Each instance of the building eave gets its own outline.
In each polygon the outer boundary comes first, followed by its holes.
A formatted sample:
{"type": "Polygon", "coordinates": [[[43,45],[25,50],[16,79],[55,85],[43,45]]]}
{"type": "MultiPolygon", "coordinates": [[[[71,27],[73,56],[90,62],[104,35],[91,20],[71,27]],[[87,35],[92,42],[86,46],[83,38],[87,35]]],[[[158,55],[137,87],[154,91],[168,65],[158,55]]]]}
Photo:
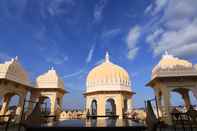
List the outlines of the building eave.
{"type": "Polygon", "coordinates": [[[34,86],[30,84],[18,83],[20,82],[15,81],[5,78],[0,78],[1,81],[5,81],[16,84],[17,85],[21,86],[29,90],[32,90],[30,89],[34,87],[34,86]]]}
{"type": "Polygon", "coordinates": [[[148,82],[145,86],[149,87],[153,87],[153,86],[156,82],[164,80],[179,79],[193,79],[197,80],[197,75],[188,75],[184,76],[159,76],[154,78],[148,82]]]}
{"type": "Polygon", "coordinates": [[[118,90],[114,91],[98,91],[86,92],[82,94],[85,96],[93,94],[107,93],[111,94],[109,93],[126,93],[130,95],[132,95],[137,94],[135,92],[122,90],[118,90]]]}

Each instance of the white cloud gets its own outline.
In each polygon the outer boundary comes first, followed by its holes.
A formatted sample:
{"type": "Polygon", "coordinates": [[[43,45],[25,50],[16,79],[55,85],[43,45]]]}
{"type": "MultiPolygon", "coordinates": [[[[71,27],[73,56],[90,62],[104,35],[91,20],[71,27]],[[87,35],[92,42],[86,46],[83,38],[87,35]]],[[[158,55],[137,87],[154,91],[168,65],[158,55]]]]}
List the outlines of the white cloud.
{"type": "Polygon", "coordinates": [[[65,62],[66,60],[67,62],[69,58],[67,57],[69,56],[63,56],[65,57],[61,56],[50,56],[46,58],[46,62],[51,63],[57,65],[59,65],[65,62]]]}
{"type": "Polygon", "coordinates": [[[4,53],[0,53],[0,61],[3,62],[8,60],[12,58],[8,55],[4,53]]]}
{"type": "Polygon", "coordinates": [[[164,10],[164,8],[167,4],[169,0],[155,0],[154,3],[149,4],[151,5],[148,5],[144,12],[145,14],[149,14],[150,13],[152,15],[154,15],[160,12],[160,10],[161,12],[163,8],[164,10]]]}
{"type": "Polygon", "coordinates": [[[140,27],[137,25],[135,26],[130,30],[126,39],[126,41],[128,49],[128,56],[127,54],[128,59],[133,60],[137,54],[138,52],[138,47],[136,46],[138,41],[141,34],[141,27],[140,27]]]}
{"type": "Polygon", "coordinates": [[[131,29],[128,34],[127,39],[126,38],[127,44],[129,49],[135,47],[136,44],[140,35],[140,27],[138,26],[136,26],[132,28],[131,29]]]}
{"type": "MultiPolygon", "coordinates": [[[[150,45],[153,50],[154,55],[157,56],[161,54],[166,50],[167,50],[171,53],[178,56],[188,56],[197,55],[197,7],[196,9],[197,1],[195,0],[174,0],[169,2],[167,5],[163,10],[164,13],[161,18],[161,23],[158,24],[156,29],[155,29],[147,36],[146,40],[150,45]]],[[[157,17],[157,15],[154,16],[157,17]]]]}
{"type": "Polygon", "coordinates": [[[96,44],[93,44],[90,50],[89,49],[88,57],[86,59],[86,63],[89,63],[92,59],[93,54],[95,49],[96,44]]]}
{"type": "Polygon", "coordinates": [[[132,48],[134,49],[130,49],[127,56],[129,60],[133,60],[137,54],[139,49],[137,48],[132,48]]]}
{"type": "Polygon", "coordinates": [[[78,76],[84,73],[84,70],[82,69],[78,71],[70,74],[68,74],[64,76],[63,77],[63,78],[67,78],[74,77],[78,76]]]}
{"type": "Polygon", "coordinates": [[[147,14],[152,10],[153,6],[151,3],[149,6],[148,5],[144,12],[146,14],[147,14]]]}
{"type": "Polygon", "coordinates": [[[152,13],[153,15],[156,14],[162,10],[168,2],[168,0],[156,0],[155,3],[155,7],[152,13]]]}
{"type": "Polygon", "coordinates": [[[96,23],[101,21],[103,16],[103,11],[107,4],[107,0],[100,0],[96,5],[94,11],[94,22],[96,22],[96,23]]]}
{"type": "Polygon", "coordinates": [[[72,0],[52,0],[49,5],[48,8],[49,9],[47,9],[51,16],[53,16],[61,14],[67,14],[71,12],[72,11],[72,7],[74,7],[76,3],[72,0]],[[62,6],[63,5],[65,6],[62,6]]]}
{"type": "Polygon", "coordinates": [[[101,35],[101,36],[103,39],[107,38],[111,38],[119,34],[120,32],[121,34],[121,32],[120,28],[116,28],[114,29],[108,30],[103,32],[101,35]]]}

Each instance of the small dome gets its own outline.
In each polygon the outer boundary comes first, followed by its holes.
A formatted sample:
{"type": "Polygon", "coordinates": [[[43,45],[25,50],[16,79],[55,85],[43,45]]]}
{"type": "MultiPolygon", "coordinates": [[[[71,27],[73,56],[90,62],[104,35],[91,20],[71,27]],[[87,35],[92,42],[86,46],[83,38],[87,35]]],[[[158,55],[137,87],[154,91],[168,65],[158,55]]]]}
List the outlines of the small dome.
{"type": "Polygon", "coordinates": [[[121,67],[110,62],[109,58],[109,54],[107,53],[106,53],[106,57],[104,62],[91,70],[88,75],[87,78],[87,93],[88,91],[103,90],[111,90],[111,88],[107,85],[113,85],[112,89],[113,90],[124,90],[131,91],[130,86],[130,79],[128,74],[126,70],[121,67]],[[101,86],[101,88],[96,88],[99,86],[101,86]],[[118,87],[115,86],[114,85],[117,85],[118,87]],[[104,87],[107,86],[109,87],[104,87]]]}
{"type": "Polygon", "coordinates": [[[6,63],[0,64],[0,78],[2,78],[17,82],[25,85],[31,86],[28,76],[27,72],[26,72],[20,64],[18,60],[18,57],[14,58],[13,58],[9,61],[4,62],[6,63]]]}
{"type": "Polygon", "coordinates": [[[36,87],[39,88],[60,88],[64,89],[64,84],[63,80],[59,77],[55,70],[53,68],[51,69],[46,73],[43,73],[45,74],[39,76],[36,80],[36,87]]]}
{"type": "Polygon", "coordinates": [[[173,71],[180,70],[181,68],[182,72],[185,68],[185,70],[188,69],[193,69],[193,67],[192,63],[189,62],[189,61],[181,59],[178,58],[173,56],[173,55],[168,54],[167,50],[164,55],[163,54],[162,58],[157,65],[153,68],[152,73],[152,77],[154,77],[158,72],[163,70],[164,72],[164,70],[173,71]]]}

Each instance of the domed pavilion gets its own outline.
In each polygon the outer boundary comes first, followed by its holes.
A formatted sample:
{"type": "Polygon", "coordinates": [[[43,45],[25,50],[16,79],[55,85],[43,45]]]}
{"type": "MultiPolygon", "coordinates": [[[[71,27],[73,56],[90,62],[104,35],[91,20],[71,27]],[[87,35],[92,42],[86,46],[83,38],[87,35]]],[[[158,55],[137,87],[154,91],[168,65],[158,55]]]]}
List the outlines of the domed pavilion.
{"type": "Polygon", "coordinates": [[[183,99],[185,104],[184,106],[187,111],[190,107],[191,105],[189,93],[190,90],[197,99],[197,67],[190,62],[186,60],[175,57],[167,52],[165,52],[158,64],[153,68],[152,73],[151,79],[147,86],[149,86],[153,88],[155,93],[157,105],[158,105],[158,116],[162,118],[167,124],[172,124],[171,115],[173,108],[171,104],[171,92],[175,92],[181,95],[183,99]]]}
{"type": "MultiPolygon", "coordinates": [[[[64,94],[68,92],[64,89],[64,83],[62,79],[59,76],[56,71],[52,68],[45,73],[37,77],[36,82],[36,86],[31,91],[31,95],[30,100],[33,101],[38,101],[42,103],[45,99],[49,99],[50,101],[50,114],[53,115],[60,115],[58,114],[62,112],[62,102],[64,94]]],[[[31,102],[29,109],[33,109],[32,106],[33,106],[31,102]]]]}
{"type": "Polygon", "coordinates": [[[86,91],[84,95],[86,99],[86,110],[90,116],[96,116],[100,117],[105,116],[117,116],[120,118],[122,118],[124,114],[130,110],[131,110],[132,104],[132,95],[134,94],[131,89],[131,83],[130,78],[126,70],[119,66],[111,62],[108,53],[106,53],[105,59],[103,63],[97,66],[90,71],[87,77],[86,86],[86,91]],[[109,109],[111,106],[111,110],[109,109]]]}

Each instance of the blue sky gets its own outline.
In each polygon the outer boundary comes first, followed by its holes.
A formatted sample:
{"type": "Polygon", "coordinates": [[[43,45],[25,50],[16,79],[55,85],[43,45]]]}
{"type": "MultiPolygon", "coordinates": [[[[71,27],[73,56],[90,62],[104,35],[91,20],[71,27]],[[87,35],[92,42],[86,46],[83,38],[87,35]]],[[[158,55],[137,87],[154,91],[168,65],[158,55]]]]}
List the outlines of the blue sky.
{"type": "MultiPolygon", "coordinates": [[[[134,106],[139,107],[144,106],[144,100],[153,97],[153,92],[151,88],[145,87],[150,78],[152,68],[158,62],[165,50],[178,57],[187,59],[194,63],[197,63],[197,1],[195,0],[113,0],[19,0],[0,0],[0,63],[13,57],[18,56],[21,64],[28,71],[31,81],[34,82],[37,76],[47,71],[50,67],[54,67],[65,83],[65,87],[70,93],[65,95],[63,104],[65,108],[83,108],[84,101],[82,93],[85,91],[85,82],[87,74],[94,66],[101,62],[104,57],[106,50],[108,50],[112,61],[126,69],[130,75],[132,83],[132,90],[137,93],[134,97],[134,106]]],[[[179,104],[181,103],[178,99],[175,103],[179,104]]]]}

